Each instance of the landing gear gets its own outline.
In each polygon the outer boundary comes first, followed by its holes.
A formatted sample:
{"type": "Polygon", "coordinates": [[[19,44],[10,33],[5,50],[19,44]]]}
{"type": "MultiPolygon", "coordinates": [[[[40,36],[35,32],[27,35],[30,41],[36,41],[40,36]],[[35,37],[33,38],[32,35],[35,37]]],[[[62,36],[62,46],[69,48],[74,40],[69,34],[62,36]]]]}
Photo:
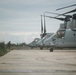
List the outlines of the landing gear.
{"type": "Polygon", "coordinates": [[[50,52],[53,52],[53,48],[50,48],[50,52]]]}

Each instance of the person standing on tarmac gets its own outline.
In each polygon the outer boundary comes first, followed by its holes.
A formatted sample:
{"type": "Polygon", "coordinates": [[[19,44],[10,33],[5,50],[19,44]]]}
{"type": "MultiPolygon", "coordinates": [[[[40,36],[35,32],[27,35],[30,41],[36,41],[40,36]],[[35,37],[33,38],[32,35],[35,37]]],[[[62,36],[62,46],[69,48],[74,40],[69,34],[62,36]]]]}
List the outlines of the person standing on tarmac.
{"type": "Polygon", "coordinates": [[[10,40],[7,44],[7,48],[10,49],[11,45],[11,41],[10,40]]]}

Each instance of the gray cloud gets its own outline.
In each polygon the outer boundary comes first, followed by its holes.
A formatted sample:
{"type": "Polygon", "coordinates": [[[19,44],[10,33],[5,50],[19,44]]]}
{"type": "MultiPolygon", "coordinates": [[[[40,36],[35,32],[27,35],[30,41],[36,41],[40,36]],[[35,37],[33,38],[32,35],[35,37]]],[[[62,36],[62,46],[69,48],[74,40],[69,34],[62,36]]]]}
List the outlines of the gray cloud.
{"type": "MultiPolygon", "coordinates": [[[[66,0],[68,1],[64,0],[0,0],[0,35],[1,33],[0,38],[0,40],[9,41],[9,40],[13,42],[19,42],[23,41],[21,42],[25,41],[28,42],[32,41],[35,37],[39,37],[40,29],[40,15],[44,13],[45,11],[49,11],[56,12],[55,9],[60,8],[60,7],[70,5],[76,3],[76,0],[66,0]],[[23,34],[22,36],[21,32],[26,34],[27,32],[28,34],[29,35],[25,35],[23,34]],[[14,35],[11,33],[17,34],[19,35],[14,35]],[[20,32],[20,36],[19,34],[20,32]],[[5,32],[7,33],[4,33],[5,32]]],[[[61,22],[56,20],[48,19],[46,17],[47,31],[50,32],[54,32],[58,29],[59,25],[61,22]]],[[[65,10],[61,10],[63,11],[58,11],[59,12],[57,13],[62,13],[67,11],[65,10]]],[[[70,8],[69,10],[71,10],[70,8]]],[[[49,13],[48,15],[50,15],[49,13]]],[[[51,15],[52,17],[52,14],[51,15]]]]}

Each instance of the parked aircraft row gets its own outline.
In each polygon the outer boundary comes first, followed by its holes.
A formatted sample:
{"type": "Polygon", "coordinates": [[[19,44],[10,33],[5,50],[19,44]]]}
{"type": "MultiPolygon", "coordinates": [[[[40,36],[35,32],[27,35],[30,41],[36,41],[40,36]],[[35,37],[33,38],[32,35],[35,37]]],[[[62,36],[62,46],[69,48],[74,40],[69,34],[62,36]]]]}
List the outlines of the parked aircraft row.
{"type": "MultiPolygon", "coordinates": [[[[40,39],[34,43],[36,44],[32,46],[35,47],[33,46],[37,47],[40,47],[40,49],[43,49],[44,47],[49,48],[52,53],[53,51],[53,49],[58,48],[76,48],[76,14],[74,12],[76,12],[76,9],[72,10],[63,14],[56,14],[59,16],[55,17],[45,15],[41,15],[41,39],[40,39]],[[64,23],[60,24],[60,28],[55,32],[57,33],[46,33],[46,32],[45,17],[52,18],[50,19],[55,19],[63,21],[63,22],[64,23]],[[43,26],[42,17],[44,17],[44,29],[43,31],[43,26]],[[73,12],[74,14],[70,15],[66,15],[66,14],[71,13],[73,12]],[[65,16],[65,18],[59,17],[61,16],[65,16]]],[[[64,8],[64,7],[59,9],[57,10],[59,10],[64,8]]],[[[65,8],[70,7],[70,6],[69,6],[65,7],[65,8]]],[[[71,5],[71,7],[72,6],[74,5],[71,5]]],[[[30,46],[32,47],[31,44],[30,46]]],[[[75,3],[74,6],[75,5],[76,5],[75,3]]]]}

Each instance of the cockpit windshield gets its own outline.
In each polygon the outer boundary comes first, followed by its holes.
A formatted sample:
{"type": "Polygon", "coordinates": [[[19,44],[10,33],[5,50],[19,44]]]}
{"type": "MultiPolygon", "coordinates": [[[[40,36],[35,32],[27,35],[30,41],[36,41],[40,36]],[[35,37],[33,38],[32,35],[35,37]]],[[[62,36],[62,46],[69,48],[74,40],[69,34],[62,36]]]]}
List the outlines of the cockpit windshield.
{"type": "Polygon", "coordinates": [[[64,38],[65,34],[65,30],[61,30],[57,31],[57,38],[64,38]]]}

